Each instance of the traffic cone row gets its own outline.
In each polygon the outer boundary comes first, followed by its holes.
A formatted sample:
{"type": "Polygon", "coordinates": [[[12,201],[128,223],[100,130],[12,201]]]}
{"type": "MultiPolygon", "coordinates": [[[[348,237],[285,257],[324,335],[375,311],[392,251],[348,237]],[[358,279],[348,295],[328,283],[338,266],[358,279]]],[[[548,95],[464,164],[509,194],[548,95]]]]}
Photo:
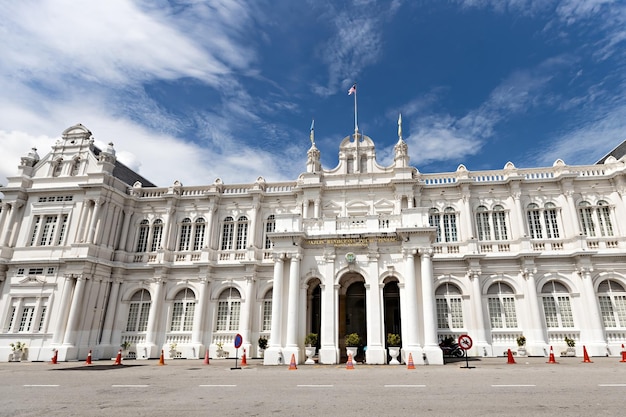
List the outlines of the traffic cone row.
{"type": "Polygon", "coordinates": [[[556,362],[552,346],[550,346],[550,348],[549,361],[546,363],[553,364],[555,364],[559,362],[556,362]]]}
{"type": "Polygon", "coordinates": [[[122,365],[122,350],[120,349],[117,354],[115,361],[113,365],[122,365]]]}
{"type": "Polygon", "coordinates": [[[353,359],[351,354],[349,354],[348,359],[346,365],[346,369],[350,370],[354,370],[354,366],[353,359]]]}
{"type": "Polygon", "coordinates": [[[415,369],[415,367],[414,362],[412,357],[412,353],[409,352],[409,356],[407,365],[407,369],[412,370],[410,369],[415,369]]]}
{"type": "Polygon", "coordinates": [[[507,364],[516,364],[516,362],[513,356],[511,349],[509,348],[507,352],[507,364]]]}
{"type": "Polygon", "coordinates": [[[87,365],[91,365],[92,363],[92,350],[89,350],[85,364],[87,365]]]}
{"type": "Polygon", "coordinates": [[[295,355],[296,354],[292,354],[291,361],[290,360],[289,370],[297,370],[295,355]]]}

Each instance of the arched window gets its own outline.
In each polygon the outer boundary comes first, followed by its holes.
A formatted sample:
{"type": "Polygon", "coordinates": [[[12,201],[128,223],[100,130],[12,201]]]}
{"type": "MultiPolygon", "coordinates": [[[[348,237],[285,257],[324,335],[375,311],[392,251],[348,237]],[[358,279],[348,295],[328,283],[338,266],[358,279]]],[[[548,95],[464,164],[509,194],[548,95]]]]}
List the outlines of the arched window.
{"type": "Polygon", "coordinates": [[[235,219],[229,216],[224,219],[222,235],[221,250],[231,250],[233,247],[234,220],[235,219]]]}
{"type": "Polygon", "coordinates": [[[61,175],[63,166],[63,160],[62,158],[58,158],[54,163],[52,175],[53,177],[57,177],[61,175]]]}
{"type": "Polygon", "coordinates": [[[73,161],[70,173],[71,176],[75,176],[78,175],[81,161],[79,157],[75,157],[73,161]]]}
{"type": "Polygon", "coordinates": [[[267,219],[265,227],[265,241],[264,248],[267,249],[271,249],[273,246],[272,242],[268,236],[268,233],[271,233],[275,231],[275,217],[274,215],[270,215],[267,219]]]}
{"type": "Polygon", "coordinates": [[[181,251],[188,251],[190,246],[191,226],[191,221],[188,217],[182,220],[180,227],[180,232],[178,250],[181,251]]]}
{"type": "Polygon", "coordinates": [[[558,281],[550,281],[543,286],[542,291],[542,295],[544,315],[547,328],[572,328],[574,325],[569,293],[566,287],[558,281]]]}
{"type": "Polygon", "coordinates": [[[248,224],[248,219],[246,216],[242,216],[238,219],[237,226],[237,240],[236,249],[238,250],[245,249],[247,244],[248,224]]]}
{"type": "Polygon", "coordinates": [[[604,325],[607,328],[626,327],[626,292],[623,286],[615,280],[606,280],[601,282],[598,288],[598,298],[602,317],[604,325]]]}
{"type": "Polygon", "coordinates": [[[216,327],[216,331],[235,331],[239,329],[239,324],[241,300],[241,296],[237,289],[231,287],[221,293],[218,303],[218,307],[216,327]]]}
{"type": "Polygon", "coordinates": [[[451,207],[446,207],[442,215],[437,208],[431,208],[429,211],[429,225],[432,226],[437,227],[437,235],[436,242],[455,242],[458,240],[456,219],[456,211],[451,207]]]}
{"type": "Polygon", "coordinates": [[[540,208],[537,204],[532,203],[527,206],[527,217],[529,232],[532,239],[556,239],[560,237],[558,222],[558,215],[556,206],[552,203],[546,203],[544,209],[540,208]]]}
{"type": "Polygon", "coordinates": [[[147,242],[149,230],[149,222],[146,218],[140,222],[138,235],[136,252],[146,252],[147,248],[147,242]]]}
{"type": "Polygon", "coordinates": [[[476,210],[476,224],[478,239],[481,240],[508,240],[508,234],[506,222],[506,214],[503,206],[499,205],[495,205],[491,211],[484,206],[479,206],[476,210]]]}
{"type": "Polygon", "coordinates": [[[492,329],[513,328],[517,328],[516,308],[515,303],[514,291],[509,285],[502,282],[498,282],[491,285],[487,291],[488,297],[488,306],[491,325],[492,329]]]}
{"type": "Polygon", "coordinates": [[[262,331],[271,331],[272,309],[272,302],[273,290],[267,291],[263,300],[263,314],[262,331]]]}
{"type": "Polygon", "coordinates": [[[440,285],[435,292],[438,328],[441,329],[459,329],[464,327],[462,305],[461,291],[456,285],[449,283],[445,283],[440,285]]]}
{"type": "Polygon", "coordinates": [[[599,230],[599,236],[614,236],[613,228],[610,216],[610,207],[606,201],[598,201],[597,206],[592,206],[589,202],[583,201],[579,203],[579,217],[581,224],[583,234],[590,237],[596,237],[599,230]]]}
{"type": "Polygon", "coordinates": [[[143,289],[134,293],[130,301],[126,329],[127,332],[143,332],[147,331],[148,320],[151,301],[150,293],[147,290],[143,289]]]}
{"type": "Polygon", "coordinates": [[[175,332],[187,332],[192,330],[195,311],[196,300],[194,292],[190,288],[185,288],[177,293],[174,299],[171,318],[170,331],[175,332]]]}
{"type": "Polygon", "coordinates": [[[194,240],[193,251],[197,251],[202,249],[204,245],[204,240],[206,224],[204,218],[199,218],[195,220],[194,240]]]}
{"type": "Polygon", "coordinates": [[[151,250],[152,252],[156,251],[161,247],[161,243],[163,230],[163,221],[160,219],[156,219],[153,223],[152,239],[151,250]]]}

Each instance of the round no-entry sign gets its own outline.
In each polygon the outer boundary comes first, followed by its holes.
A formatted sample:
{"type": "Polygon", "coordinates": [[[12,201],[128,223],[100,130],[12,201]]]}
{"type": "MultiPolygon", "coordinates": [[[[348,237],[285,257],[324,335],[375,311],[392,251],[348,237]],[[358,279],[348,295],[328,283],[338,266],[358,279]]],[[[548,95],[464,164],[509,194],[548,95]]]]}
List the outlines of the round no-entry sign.
{"type": "Polygon", "coordinates": [[[234,342],[234,347],[238,349],[242,344],[242,336],[239,334],[238,333],[235,337],[234,342]]]}
{"type": "Polygon", "coordinates": [[[468,350],[472,347],[473,343],[473,342],[470,336],[466,334],[464,334],[459,336],[458,340],[458,344],[460,348],[464,350],[468,350]]]}

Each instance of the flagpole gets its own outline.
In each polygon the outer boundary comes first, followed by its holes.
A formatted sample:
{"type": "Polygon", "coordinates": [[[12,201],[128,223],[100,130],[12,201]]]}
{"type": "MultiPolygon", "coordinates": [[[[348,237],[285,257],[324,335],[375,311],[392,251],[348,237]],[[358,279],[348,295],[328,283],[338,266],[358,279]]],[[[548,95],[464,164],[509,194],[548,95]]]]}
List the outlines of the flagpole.
{"type": "Polygon", "coordinates": [[[358,134],[358,130],[357,105],[357,90],[355,87],[354,94],[354,117],[355,131],[355,135],[358,134]]]}

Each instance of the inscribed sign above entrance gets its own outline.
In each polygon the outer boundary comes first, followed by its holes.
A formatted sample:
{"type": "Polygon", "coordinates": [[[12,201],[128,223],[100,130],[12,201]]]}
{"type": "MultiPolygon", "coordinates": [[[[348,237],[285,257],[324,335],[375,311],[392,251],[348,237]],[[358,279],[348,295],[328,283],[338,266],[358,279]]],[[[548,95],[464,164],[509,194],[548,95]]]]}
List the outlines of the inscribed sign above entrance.
{"type": "Polygon", "coordinates": [[[303,242],[307,245],[316,246],[328,245],[338,247],[345,247],[349,246],[356,247],[366,247],[372,243],[391,243],[400,241],[399,236],[382,236],[378,237],[374,236],[372,237],[339,238],[315,239],[307,239],[303,242]]]}

